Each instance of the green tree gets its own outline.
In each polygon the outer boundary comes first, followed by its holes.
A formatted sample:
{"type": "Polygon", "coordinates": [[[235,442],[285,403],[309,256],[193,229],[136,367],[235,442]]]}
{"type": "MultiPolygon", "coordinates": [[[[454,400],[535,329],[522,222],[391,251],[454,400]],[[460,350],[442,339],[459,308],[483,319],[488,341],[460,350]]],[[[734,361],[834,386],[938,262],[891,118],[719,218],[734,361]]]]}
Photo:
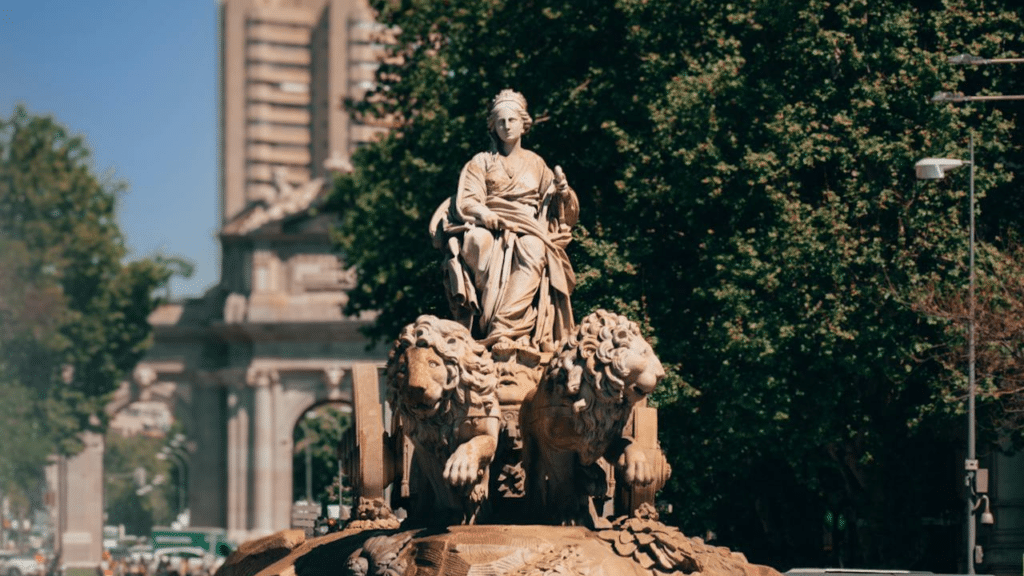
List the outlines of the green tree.
{"type": "MultiPolygon", "coordinates": [[[[137,363],[147,346],[150,329],[146,318],[156,305],[155,290],[171,278],[169,260],[160,257],[125,262],[127,251],[116,220],[116,202],[127,186],[108,177],[98,177],[91,166],[89,151],[81,137],[68,135],[66,129],[50,117],[31,116],[20,104],[9,118],[0,118],[0,377],[24,403],[7,409],[20,411],[21,419],[2,419],[5,450],[18,454],[24,469],[40,471],[48,453],[74,454],[81,448],[78,433],[86,428],[102,431],[105,426],[103,407],[125,372],[137,363]]],[[[20,478],[3,477],[0,481],[24,483],[20,478]]]]}
{"type": "Polygon", "coordinates": [[[5,399],[0,405],[0,424],[5,441],[0,444],[0,491],[5,495],[17,495],[23,500],[29,500],[36,496],[40,469],[44,466],[51,447],[43,422],[37,418],[37,397],[33,390],[18,380],[9,367],[16,360],[12,344],[29,341],[54,344],[60,342],[59,320],[63,312],[59,289],[44,279],[31,279],[28,274],[28,254],[22,243],[0,238],[0,349],[5,353],[0,359],[0,398],[5,399]]]}
{"type": "MultiPolygon", "coordinates": [[[[1013,167],[1023,141],[1014,114],[996,109],[934,104],[928,98],[937,91],[957,89],[1020,93],[1014,75],[952,67],[946,57],[963,51],[993,57],[1021,53],[1021,14],[1010,2],[882,0],[752,2],[621,0],[617,2],[379,1],[373,4],[397,35],[396,58],[379,70],[379,90],[353,108],[362,115],[392,118],[398,126],[387,138],[356,153],[354,174],[338,180],[332,206],[343,218],[336,237],[362,279],[349,304],[350,311],[380,310],[374,336],[386,340],[422,312],[446,316],[436,254],[426,241],[426,224],[435,207],[454,192],[461,164],[487,145],[483,118],[487,100],[506,86],[524,92],[537,123],[525,142],[552,164],[561,164],[581,200],[581,219],[570,254],[579,278],[573,306],[578,317],[599,305],[628,314],[642,323],[671,374],[661,395],[662,439],[676,472],[663,496],[674,502],[674,521],[694,535],[713,529],[721,541],[773,566],[840,564],[955,570],[955,532],[937,533],[923,525],[924,518],[958,516],[956,456],[963,407],[962,376],[934,353],[958,344],[958,319],[923,313],[917,301],[962,291],[966,280],[965,185],[952,179],[928,186],[914,182],[912,163],[923,156],[965,156],[969,130],[991,166],[1013,167]]],[[[992,207],[1014,206],[1010,172],[978,171],[978,186],[992,207]]],[[[1019,212],[1004,210],[988,230],[985,254],[1000,254],[999,236],[1019,231],[1019,212]]],[[[1003,258],[998,274],[1020,278],[1021,267],[1003,258]]]]}
{"type": "Polygon", "coordinates": [[[177,485],[172,477],[170,461],[158,459],[157,455],[166,444],[166,438],[141,435],[126,437],[112,433],[107,433],[104,456],[104,501],[108,524],[115,525],[123,524],[128,534],[147,536],[154,525],[169,525],[173,519],[177,502],[177,485]]]}
{"type": "Polygon", "coordinates": [[[337,450],[343,434],[351,424],[351,416],[333,405],[324,405],[306,412],[295,427],[293,435],[294,442],[293,461],[293,500],[306,500],[307,472],[311,470],[313,501],[324,505],[338,503],[337,484],[339,470],[337,450]],[[310,468],[307,469],[307,448],[310,456],[310,468]]]}

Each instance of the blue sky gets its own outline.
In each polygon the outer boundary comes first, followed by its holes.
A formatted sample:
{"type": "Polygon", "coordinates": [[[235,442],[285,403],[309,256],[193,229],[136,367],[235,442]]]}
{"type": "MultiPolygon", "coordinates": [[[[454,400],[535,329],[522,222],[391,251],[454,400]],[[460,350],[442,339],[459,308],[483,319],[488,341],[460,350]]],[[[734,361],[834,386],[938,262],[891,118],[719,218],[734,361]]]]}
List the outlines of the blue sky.
{"type": "Polygon", "coordinates": [[[84,136],[92,151],[94,167],[98,175],[113,171],[115,177],[129,182],[129,191],[120,199],[119,220],[133,259],[160,253],[186,257],[196,265],[196,274],[189,280],[176,279],[171,286],[173,297],[197,296],[217,283],[219,273],[217,160],[217,1],[209,0],[0,0],[0,116],[9,117],[17,102],[24,103],[31,114],[51,114],[73,133],[84,136]]]}

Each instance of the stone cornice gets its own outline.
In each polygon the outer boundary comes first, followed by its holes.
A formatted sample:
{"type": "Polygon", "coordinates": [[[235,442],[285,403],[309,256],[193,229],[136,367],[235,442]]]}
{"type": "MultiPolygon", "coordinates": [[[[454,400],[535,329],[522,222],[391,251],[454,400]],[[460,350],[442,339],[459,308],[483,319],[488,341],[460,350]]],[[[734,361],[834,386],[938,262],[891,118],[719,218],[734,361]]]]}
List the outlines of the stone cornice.
{"type": "Polygon", "coordinates": [[[340,321],[318,322],[231,323],[215,322],[209,326],[210,333],[227,342],[292,342],[315,341],[352,342],[365,342],[365,338],[359,330],[372,324],[372,319],[345,319],[340,321]]]}
{"type": "Polygon", "coordinates": [[[136,370],[137,375],[142,376],[151,384],[157,381],[169,381],[183,383],[190,383],[203,387],[216,387],[239,388],[270,386],[281,383],[282,376],[290,374],[301,374],[310,375],[319,378],[327,390],[339,390],[346,378],[350,377],[355,364],[375,364],[379,372],[384,370],[385,362],[372,360],[358,361],[340,361],[330,358],[281,359],[277,358],[255,358],[245,367],[233,367],[214,369],[195,369],[186,367],[183,362],[145,362],[139,365],[136,370]]]}
{"type": "Polygon", "coordinates": [[[261,201],[250,205],[224,225],[221,231],[221,236],[243,236],[251,234],[268,224],[279,222],[307,210],[323,196],[329,188],[323,178],[317,178],[294,188],[283,181],[278,183],[278,196],[268,201],[261,201]]]}
{"type": "Polygon", "coordinates": [[[277,243],[285,244],[318,243],[322,243],[330,237],[330,232],[284,232],[273,230],[258,230],[243,236],[222,233],[218,234],[224,244],[243,245],[251,244],[257,241],[271,240],[277,243]]]}

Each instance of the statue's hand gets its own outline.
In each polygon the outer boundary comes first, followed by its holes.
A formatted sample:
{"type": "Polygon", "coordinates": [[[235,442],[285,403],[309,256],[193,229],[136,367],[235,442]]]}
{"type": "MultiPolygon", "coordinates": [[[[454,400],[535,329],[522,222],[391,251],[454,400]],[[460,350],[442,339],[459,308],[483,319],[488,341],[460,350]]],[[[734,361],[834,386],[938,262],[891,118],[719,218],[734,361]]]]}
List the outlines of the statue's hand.
{"type": "Polygon", "coordinates": [[[560,196],[564,196],[569,192],[570,188],[566,178],[564,172],[560,166],[555,166],[554,171],[554,182],[557,194],[560,196]]]}
{"type": "Polygon", "coordinates": [[[481,213],[478,217],[482,224],[487,228],[493,230],[497,230],[500,224],[498,216],[493,212],[489,210],[485,212],[481,213]]]}
{"type": "Polygon", "coordinates": [[[548,237],[551,243],[564,249],[572,240],[572,233],[565,230],[561,230],[558,232],[549,234],[548,237]]]}
{"type": "Polygon", "coordinates": [[[635,445],[631,444],[625,448],[622,461],[624,469],[626,482],[631,485],[645,486],[651,484],[654,480],[654,471],[643,450],[635,445]]]}
{"type": "Polygon", "coordinates": [[[448,460],[442,475],[449,484],[455,487],[470,485],[477,482],[482,476],[484,471],[481,467],[481,456],[472,441],[460,445],[448,460]]]}

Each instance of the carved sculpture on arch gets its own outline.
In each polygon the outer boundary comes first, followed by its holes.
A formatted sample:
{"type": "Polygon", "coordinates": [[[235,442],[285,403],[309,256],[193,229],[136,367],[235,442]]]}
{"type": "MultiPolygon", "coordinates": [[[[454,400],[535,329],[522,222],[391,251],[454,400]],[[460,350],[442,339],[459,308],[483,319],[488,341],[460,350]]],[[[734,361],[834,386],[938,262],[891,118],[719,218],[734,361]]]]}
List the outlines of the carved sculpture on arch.
{"type": "Polygon", "coordinates": [[[328,365],[323,368],[322,376],[326,389],[326,397],[331,400],[342,400],[342,392],[341,385],[344,378],[351,370],[336,364],[334,365],[328,365]]]}
{"type": "Polygon", "coordinates": [[[256,388],[267,387],[280,384],[280,375],[278,371],[272,368],[251,366],[246,370],[245,381],[248,386],[256,388]]]}
{"type": "Polygon", "coordinates": [[[151,367],[144,364],[140,364],[133,370],[132,375],[133,381],[141,388],[146,388],[155,382],[157,378],[157,372],[151,367]]]}

